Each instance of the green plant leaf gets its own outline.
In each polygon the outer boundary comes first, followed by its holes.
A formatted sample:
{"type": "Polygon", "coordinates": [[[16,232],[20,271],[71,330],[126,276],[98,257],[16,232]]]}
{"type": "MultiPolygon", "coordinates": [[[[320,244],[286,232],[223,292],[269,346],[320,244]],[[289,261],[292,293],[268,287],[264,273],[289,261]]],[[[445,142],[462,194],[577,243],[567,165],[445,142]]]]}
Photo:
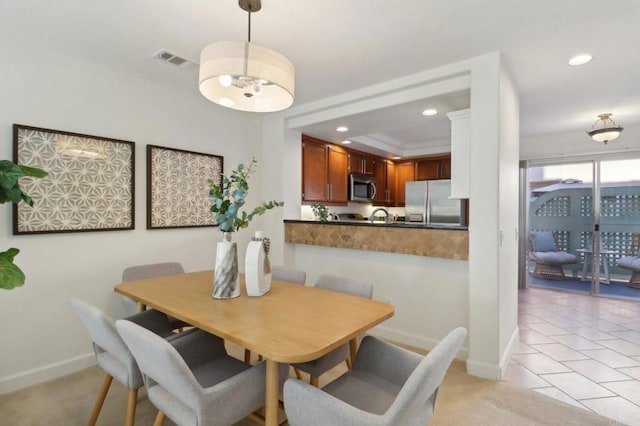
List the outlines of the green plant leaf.
{"type": "Polygon", "coordinates": [[[24,285],[25,280],[25,276],[18,266],[13,263],[13,259],[19,252],[19,250],[15,248],[11,248],[4,252],[0,253],[0,288],[8,290],[24,285]]]}
{"type": "Polygon", "coordinates": [[[237,231],[248,227],[249,223],[255,215],[262,215],[269,209],[282,205],[285,203],[274,201],[261,204],[248,214],[240,210],[246,202],[249,188],[248,179],[253,172],[257,161],[253,158],[248,165],[241,163],[231,172],[230,176],[222,175],[222,182],[219,186],[211,179],[208,180],[210,188],[209,195],[212,199],[212,206],[209,208],[214,215],[214,219],[218,224],[220,231],[227,232],[237,231]]]}
{"type": "Polygon", "coordinates": [[[41,169],[22,165],[18,165],[19,168],[21,168],[25,176],[40,178],[43,178],[49,175],[47,172],[41,169]]]}

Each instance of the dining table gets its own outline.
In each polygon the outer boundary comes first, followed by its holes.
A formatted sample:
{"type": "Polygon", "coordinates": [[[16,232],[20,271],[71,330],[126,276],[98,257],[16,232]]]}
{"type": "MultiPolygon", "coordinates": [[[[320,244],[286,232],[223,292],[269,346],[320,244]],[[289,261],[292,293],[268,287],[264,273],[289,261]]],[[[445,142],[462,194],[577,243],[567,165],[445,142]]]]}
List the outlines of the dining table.
{"type": "Polygon", "coordinates": [[[358,336],[394,315],[394,307],[388,303],[317,288],[273,280],[269,292],[259,297],[247,296],[244,275],[240,276],[241,296],[230,299],[214,299],[212,295],[214,271],[208,270],[121,283],[115,286],[116,292],[137,301],[141,305],[151,307],[261,355],[266,361],[265,396],[265,425],[272,426],[278,425],[279,391],[279,376],[278,367],[280,363],[298,363],[314,360],[344,344],[349,343],[351,360],[355,358],[358,345],[358,336]]]}

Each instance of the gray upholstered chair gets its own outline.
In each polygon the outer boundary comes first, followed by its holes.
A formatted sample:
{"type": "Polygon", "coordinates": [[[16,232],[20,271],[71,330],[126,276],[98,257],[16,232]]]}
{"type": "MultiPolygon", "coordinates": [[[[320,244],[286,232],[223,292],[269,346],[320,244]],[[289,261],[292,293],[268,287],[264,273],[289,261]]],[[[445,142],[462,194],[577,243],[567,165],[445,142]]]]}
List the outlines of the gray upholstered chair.
{"type": "MultiPolygon", "coordinates": [[[[122,282],[127,282],[173,275],[183,274],[185,272],[183,266],[178,262],[167,262],[163,263],[159,263],[133,266],[125,268],[122,274],[122,282]]],[[[121,296],[125,309],[126,315],[131,315],[139,311],[137,302],[125,296],[121,296]]],[[[173,329],[180,329],[189,324],[169,316],[169,320],[173,329]]]]}
{"type": "Polygon", "coordinates": [[[617,266],[621,268],[630,270],[632,273],[627,286],[634,288],[640,288],[640,233],[633,233],[630,246],[625,256],[621,257],[617,262],[617,266]]]}
{"type": "Polygon", "coordinates": [[[559,251],[556,246],[552,231],[531,231],[529,240],[531,249],[530,248],[529,259],[535,262],[535,267],[532,273],[534,277],[545,279],[561,280],[566,278],[562,266],[568,264],[574,264],[578,262],[578,258],[574,255],[564,251],[559,251]]]}
{"type": "Polygon", "coordinates": [[[290,268],[279,265],[272,265],[272,279],[275,280],[288,282],[298,284],[304,285],[306,281],[306,272],[302,270],[290,268]]]}
{"type": "MultiPolygon", "coordinates": [[[[71,306],[85,327],[93,344],[94,353],[98,364],[106,373],[101,390],[95,402],[88,424],[93,426],[96,422],[113,379],[114,378],[129,389],[128,401],[125,420],[125,425],[134,425],[137,396],[137,391],[143,384],[142,377],[135,360],[116,330],[113,320],[98,308],[79,299],[73,298],[70,301],[71,306]]],[[[172,332],[167,315],[154,310],[148,310],[128,317],[128,319],[140,325],[165,338],[173,338],[177,335],[172,332]]]]}
{"type": "Polygon", "coordinates": [[[451,332],[430,351],[425,357],[370,336],[365,337],[355,360],[353,369],[321,389],[316,388],[296,379],[287,380],[284,387],[284,403],[289,425],[320,426],[346,425],[353,426],[425,426],[433,413],[439,387],[449,366],[465,339],[466,333],[465,328],[457,328],[451,332]]]}
{"type": "MultiPolygon", "coordinates": [[[[265,404],[265,379],[266,369],[264,363],[252,367],[228,355],[225,349],[223,340],[201,330],[197,330],[181,338],[169,342],[130,321],[120,320],[115,323],[118,331],[137,361],[143,376],[149,399],[159,410],[155,425],[162,424],[166,416],[179,425],[230,425],[250,415],[265,404]]],[[[281,384],[286,377],[288,367],[285,363],[280,370],[281,384]]]]}
{"type": "MultiPolygon", "coordinates": [[[[272,280],[283,281],[291,283],[305,285],[306,279],[306,272],[302,270],[290,268],[278,265],[272,265],[272,280]]],[[[244,354],[244,359],[245,363],[250,363],[251,357],[251,352],[249,349],[245,349],[244,354]]],[[[259,360],[262,360],[262,356],[259,355],[259,360]]]]}
{"type": "MultiPolygon", "coordinates": [[[[319,378],[323,374],[341,363],[346,361],[349,367],[351,367],[350,353],[348,344],[344,344],[321,357],[312,361],[302,363],[292,364],[299,379],[300,377],[298,370],[304,371],[310,375],[310,380],[311,384],[317,387],[319,378]]],[[[371,299],[373,292],[373,288],[371,284],[332,275],[326,274],[320,276],[314,287],[340,292],[360,297],[371,299]]]]}

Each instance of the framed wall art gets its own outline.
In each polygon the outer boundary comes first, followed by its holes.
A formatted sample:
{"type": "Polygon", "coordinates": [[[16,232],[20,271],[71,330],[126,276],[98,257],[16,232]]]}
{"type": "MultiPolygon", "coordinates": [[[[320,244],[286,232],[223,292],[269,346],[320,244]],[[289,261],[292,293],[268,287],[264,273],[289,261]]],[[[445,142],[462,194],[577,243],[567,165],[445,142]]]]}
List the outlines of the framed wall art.
{"type": "Polygon", "coordinates": [[[221,184],[223,168],[223,157],[218,155],[206,154],[151,145],[147,145],[147,229],[176,228],[214,226],[216,225],[210,210],[211,202],[209,198],[209,178],[221,184]]]}
{"type": "Polygon", "coordinates": [[[127,230],[135,228],[134,207],[135,156],[135,142],[14,124],[13,128],[14,162],[28,166],[41,168],[48,172],[48,176],[42,179],[24,178],[20,181],[21,188],[34,199],[33,209],[24,203],[14,204],[13,231],[15,235],[24,234],[127,230]]]}

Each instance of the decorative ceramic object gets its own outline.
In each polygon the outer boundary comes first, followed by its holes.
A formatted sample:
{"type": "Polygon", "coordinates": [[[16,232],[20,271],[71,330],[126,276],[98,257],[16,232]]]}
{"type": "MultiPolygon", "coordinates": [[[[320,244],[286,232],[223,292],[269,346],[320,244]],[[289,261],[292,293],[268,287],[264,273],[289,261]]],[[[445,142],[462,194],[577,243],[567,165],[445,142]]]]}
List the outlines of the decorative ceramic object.
{"type": "Polygon", "coordinates": [[[272,277],[270,260],[268,256],[270,243],[268,238],[265,238],[262,231],[257,231],[249,244],[247,248],[245,260],[245,277],[247,296],[261,296],[269,291],[272,277]]]}
{"type": "Polygon", "coordinates": [[[231,242],[231,232],[223,232],[223,241],[217,243],[216,259],[214,275],[213,298],[220,299],[228,299],[240,296],[239,274],[238,265],[237,247],[236,242],[231,242]]]}

